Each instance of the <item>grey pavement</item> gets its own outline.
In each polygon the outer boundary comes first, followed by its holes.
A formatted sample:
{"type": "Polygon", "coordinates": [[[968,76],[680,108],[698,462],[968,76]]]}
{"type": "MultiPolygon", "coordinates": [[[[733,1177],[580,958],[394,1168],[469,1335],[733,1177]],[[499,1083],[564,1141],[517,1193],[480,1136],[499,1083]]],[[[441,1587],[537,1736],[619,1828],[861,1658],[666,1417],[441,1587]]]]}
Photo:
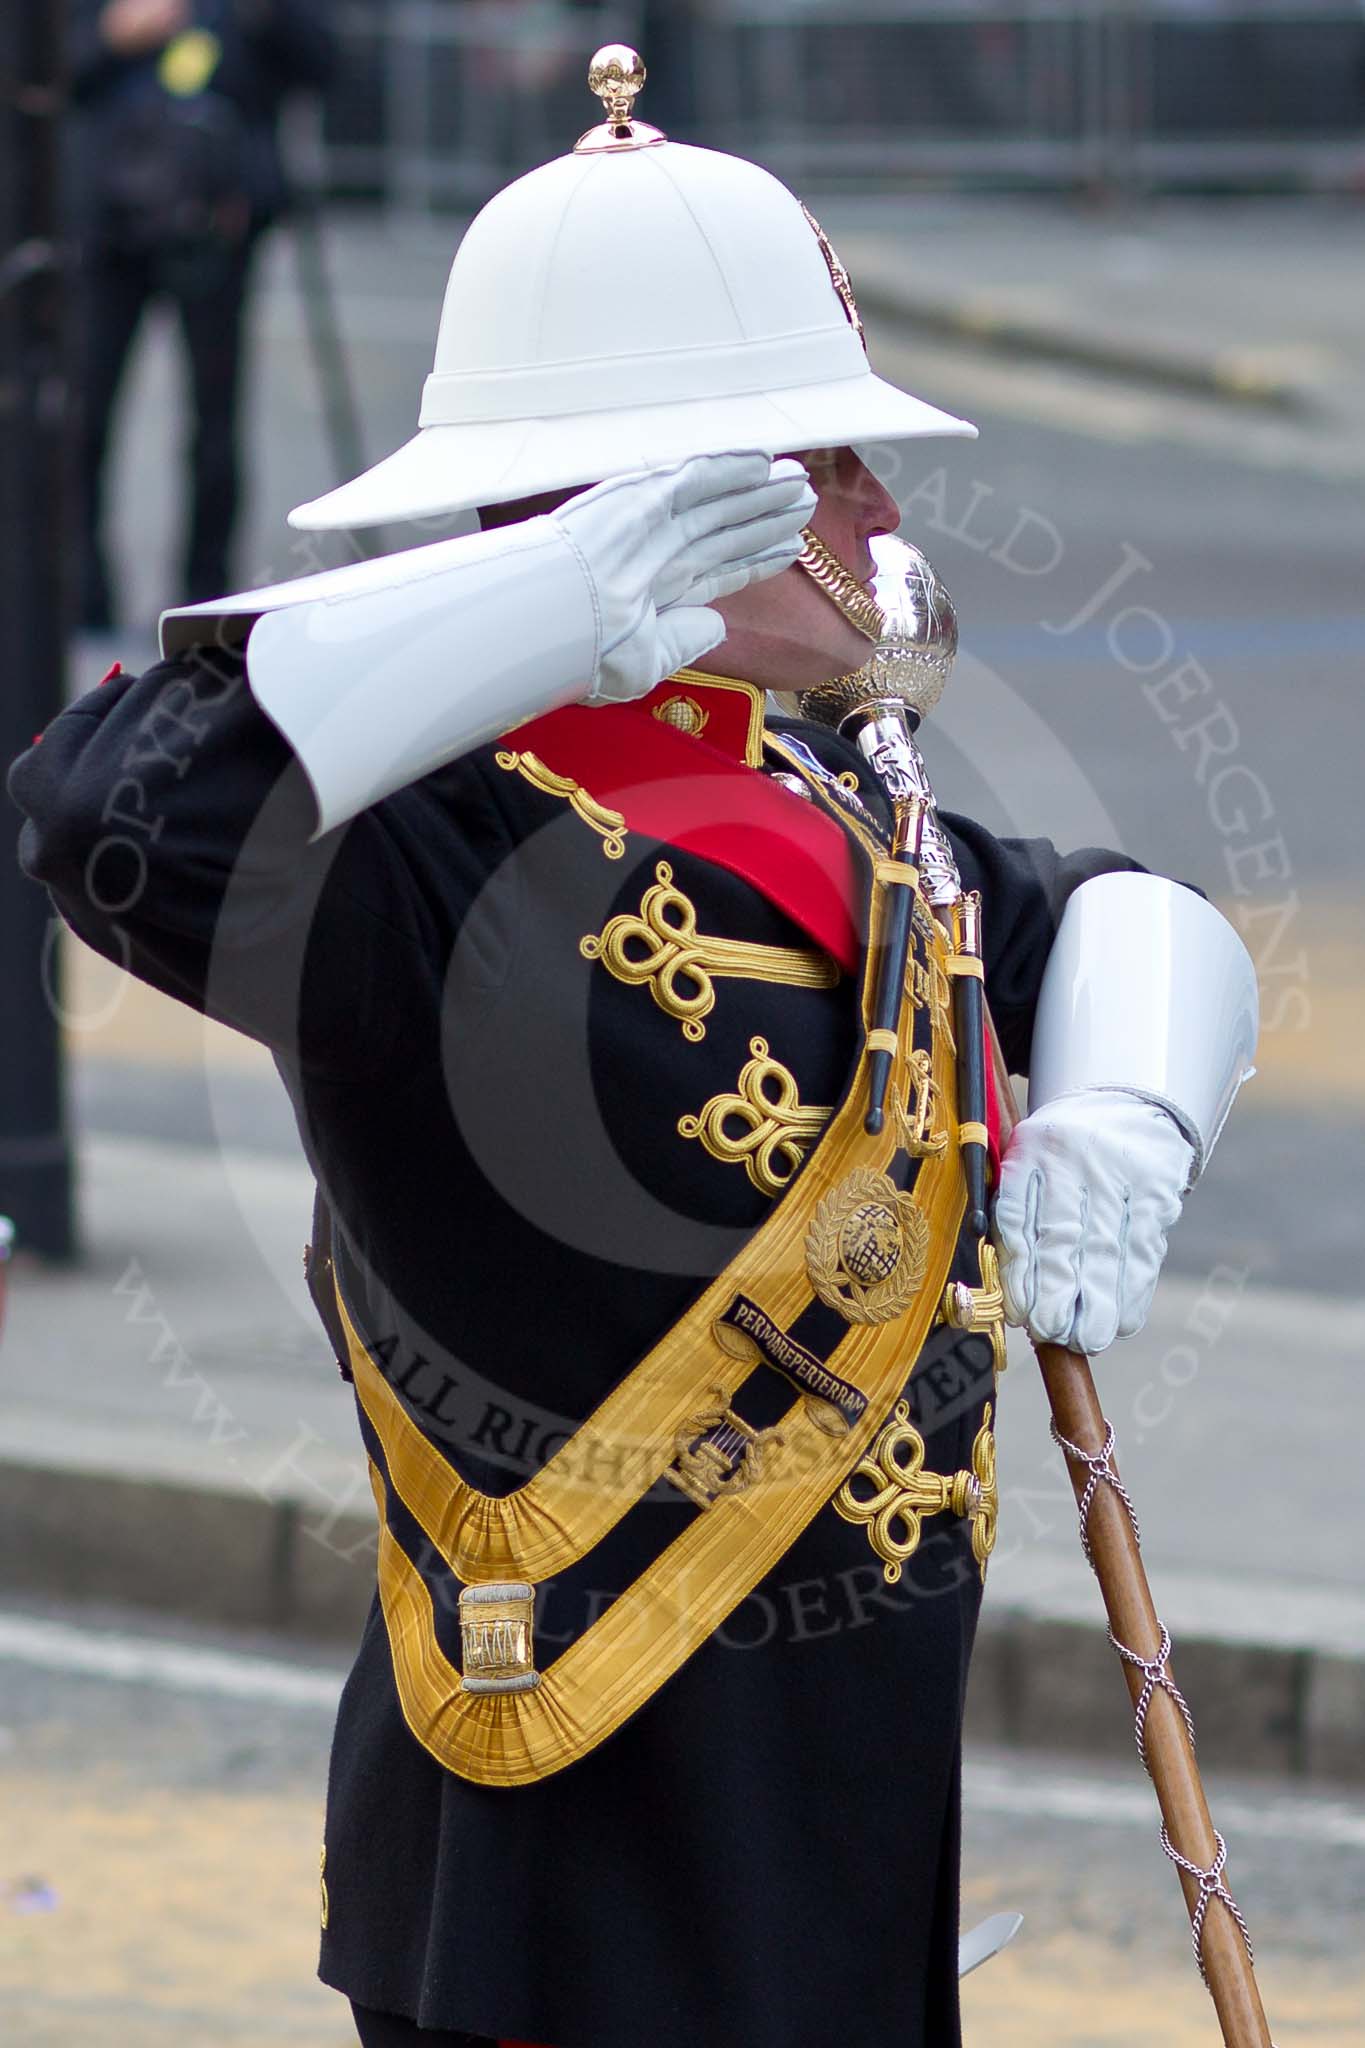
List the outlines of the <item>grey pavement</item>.
{"type": "MultiPolygon", "coordinates": [[[[1158,1602],[1177,1637],[1208,1754],[1238,1766],[1360,1777],[1365,1771],[1365,1519],[1357,1431],[1365,1320],[1360,1187],[1365,1098],[1357,1018],[1365,955],[1360,936],[1360,577],[1365,431],[1357,212],[1349,203],[1183,204],[1109,217],[1039,201],[810,198],[867,295],[874,361],[924,395],[979,421],[979,444],[921,444],[893,486],[957,598],[965,652],[929,739],[940,795],[1001,828],[1118,845],[1209,888],[1243,922],[1266,988],[1263,1076],[1246,1095],[1178,1230],[1151,1329],[1098,1367],[1139,1509],[1158,1602]],[[1199,663],[1238,737],[1232,759],[1259,779],[1284,878],[1240,897],[1231,839],[1196,768],[1144,695],[1149,647],[1199,663]],[[1143,559],[1114,606],[1081,616],[1128,550],[1143,559]],[[1131,600],[1147,640],[1118,654],[1112,612],[1131,600]],[[1209,371],[1180,381],[1171,361],[1209,371]]],[[[11,1584],[344,1637],[365,1605],[372,1521],[349,1404],[310,1320],[299,1273],[310,1196],[282,1102],[260,1075],[81,1055],[73,1072],[88,1258],[67,1275],[15,1265],[10,1326],[0,1356],[0,1569],[11,1584]]],[[[1127,1742],[1122,1699],[1027,1353],[1002,1383],[1000,1445],[1007,1501],[972,1693],[974,1726],[993,1740],[1127,1742]]],[[[355,215],[332,221],[328,256],[371,460],[412,433],[458,223],[355,215]]],[[[270,247],[254,320],[252,504],[239,563],[242,583],[302,572],[345,553],[289,534],[284,511],[335,482],[287,237],[270,247]]],[[[73,683],[93,680],[112,653],[140,663],[153,613],[171,599],[179,377],[165,334],[157,334],[129,390],[115,487],[128,627],[112,644],[79,649],[73,683]]]]}

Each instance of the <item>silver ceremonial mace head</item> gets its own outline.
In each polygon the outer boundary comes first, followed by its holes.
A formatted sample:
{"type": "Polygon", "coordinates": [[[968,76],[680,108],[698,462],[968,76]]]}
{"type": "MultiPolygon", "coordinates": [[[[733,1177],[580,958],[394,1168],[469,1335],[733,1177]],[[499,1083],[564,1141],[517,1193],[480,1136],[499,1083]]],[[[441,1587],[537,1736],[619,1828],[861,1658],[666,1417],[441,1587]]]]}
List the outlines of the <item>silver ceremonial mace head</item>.
{"type": "Polygon", "coordinates": [[[963,893],[951,845],[940,824],[926,766],[913,736],[922,718],[938,704],[959,648],[956,612],[949,595],[922,551],[894,536],[879,536],[869,544],[875,567],[870,592],[812,535],[800,563],[854,626],[875,644],[864,667],[800,693],[799,706],[802,716],[832,727],[857,747],[891,798],[896,815],[895,845],[912,845],[929,900],[938,909],[956,902],[963,893]]]}
{"type": "Polygon", "coordinates": [[[958,647],[957,615],[948,592],[922,551],[900,538],[883,535],[869,543],[875,569],[870,588],[876,620],[867,619],[865,588],[827,554],[816,580],[851,621],[874,642],[870,657],[860,669],[820,684],[800,694],[800,714],[854,738],[869,719],[898,713],[906,718],[911,733],[938,702],[949,677],[958,647]],[[839,589],[840,575],[848,588],[839,589]]]}

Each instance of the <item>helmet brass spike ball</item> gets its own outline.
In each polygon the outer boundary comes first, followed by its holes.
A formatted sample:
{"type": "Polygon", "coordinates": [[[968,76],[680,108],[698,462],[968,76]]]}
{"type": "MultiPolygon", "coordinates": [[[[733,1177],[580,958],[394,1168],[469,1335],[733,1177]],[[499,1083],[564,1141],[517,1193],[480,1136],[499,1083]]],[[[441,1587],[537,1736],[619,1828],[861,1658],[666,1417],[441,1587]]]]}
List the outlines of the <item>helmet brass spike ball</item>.
{"type": "Polygon", "coordinates": [[[623,44],[609,44],[596,51],[588,69],[588,89],[602,100],[606,120],[585,132],[575,144],[574,154],[645,148],[664,142],[667,138],[658,130],[633,118],[634,101],[646,83],[647,71],[639,52],[623,44]]]}

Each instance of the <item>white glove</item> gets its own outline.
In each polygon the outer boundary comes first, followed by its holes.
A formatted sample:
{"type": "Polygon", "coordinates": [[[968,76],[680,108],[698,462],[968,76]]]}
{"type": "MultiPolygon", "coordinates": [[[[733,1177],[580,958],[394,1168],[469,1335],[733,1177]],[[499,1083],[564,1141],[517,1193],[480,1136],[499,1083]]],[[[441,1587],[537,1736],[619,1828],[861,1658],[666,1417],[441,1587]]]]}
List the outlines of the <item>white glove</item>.
{"type": "Polygon", "coordinates": [[[726,626],[710,601],[793,563],[816,499],[800,462],[752,453],[701,456],[660,471],[615,478],[578,495],[556,510],[488,531],[169,613],[161,621],[164,647],[247,640],[247,675],[255,696],[292,748],[313,786],[318,834],[525,721],[577,701],[620,702],[639,696],[722,640],[726,626]]]}
{"type": "Polygon", "coordinates": [[[1143,1328],[1167,1247],[1166,1232],[1179,1215],[1193,1160],[1193,1149],[1170,1114],[1147,1099],[1121,1090],[1094,1088],[1056,1098],[1017,1124],[1004,1155],[994,1221],[1007,1321],[1027,1328],[1032,1338],[1091,1356],[1143,1328]]]}
{"type": "Polygon", "coordinates": [[[703,455],[665,469],[616,477],[575,497],[548,516],[572,546],[591,587],[598,623],[598,661],[588,702],[622,702],[647,694],[658,682],[721,643],[727,627],[711,602],[791,566],[802,548],[801,531],[815,509],[816,497],[802,464],[790,458],[774,461],[760,453],[703,455]]]}

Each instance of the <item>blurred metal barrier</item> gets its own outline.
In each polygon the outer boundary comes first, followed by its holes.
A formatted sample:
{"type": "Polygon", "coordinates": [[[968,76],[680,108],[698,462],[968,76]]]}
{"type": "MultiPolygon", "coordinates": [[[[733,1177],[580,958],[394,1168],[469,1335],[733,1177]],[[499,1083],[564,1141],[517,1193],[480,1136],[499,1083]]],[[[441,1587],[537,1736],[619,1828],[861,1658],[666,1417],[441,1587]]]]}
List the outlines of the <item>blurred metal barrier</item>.
{"type": "Polygon", "coordinates": [[[1135,192],[1167,185],[1340,187],[1360,183],[1365,169],[1365,11],[1358,0],[893,0],[701,0],[609,7],[558,0],[347,0],[338,10],[352,58],[327,103],[323,134],[326,181],[334,191],[376,194],[415,208],[473,207],[514,174],[563,150],[591,117],[583,85],[587,55],[603,40],[638,41],[654,70],[646,112],[667,131],[755,157],[796,182],[1027,184],[1135,192]]]}
{"type": "Polygon", "coordinates": [[[842,7],[758,0],[722,0],[712,27],[724,26],[724,49],[712,48],[697,73],[700,125],[717,146],[745,148],[798,182],[885,176],[1067,183],[1094,176],[1101,133],[1100,107],[1106,18],[1094,9],[1034,0],[990,8],[925,0],[879,0],[842,7]]]}
{"type": "Polygon", "coordinates": [[[586,88],[587,59],[602,42],[632,38],[638,27],[636,8],[565,5],[561,0],[348,0],[335,10],[348,58],[323,110],[322,159],[326,186],[335,192],[382,196],[398,207],[473,209],[514,175],[562,152],[594,119],[586,88]]]}
{"type": "Polygon", "coordinates": [[[1341,0],[1073,0],[1016,0],[1014,5],[985,5],[982,0],[861,0],[836,8],[809,0],[722,0],[714,12],[729,48],[710,51],[698,74],[703,128],[719,146],[745,147],[789,177],[810,182],[881,176],[1096,186],[1125,192],[1162,184],[1349,183],[1365,161],[1360,139],[1365,91],[1365,11],[1341,0]]]}

